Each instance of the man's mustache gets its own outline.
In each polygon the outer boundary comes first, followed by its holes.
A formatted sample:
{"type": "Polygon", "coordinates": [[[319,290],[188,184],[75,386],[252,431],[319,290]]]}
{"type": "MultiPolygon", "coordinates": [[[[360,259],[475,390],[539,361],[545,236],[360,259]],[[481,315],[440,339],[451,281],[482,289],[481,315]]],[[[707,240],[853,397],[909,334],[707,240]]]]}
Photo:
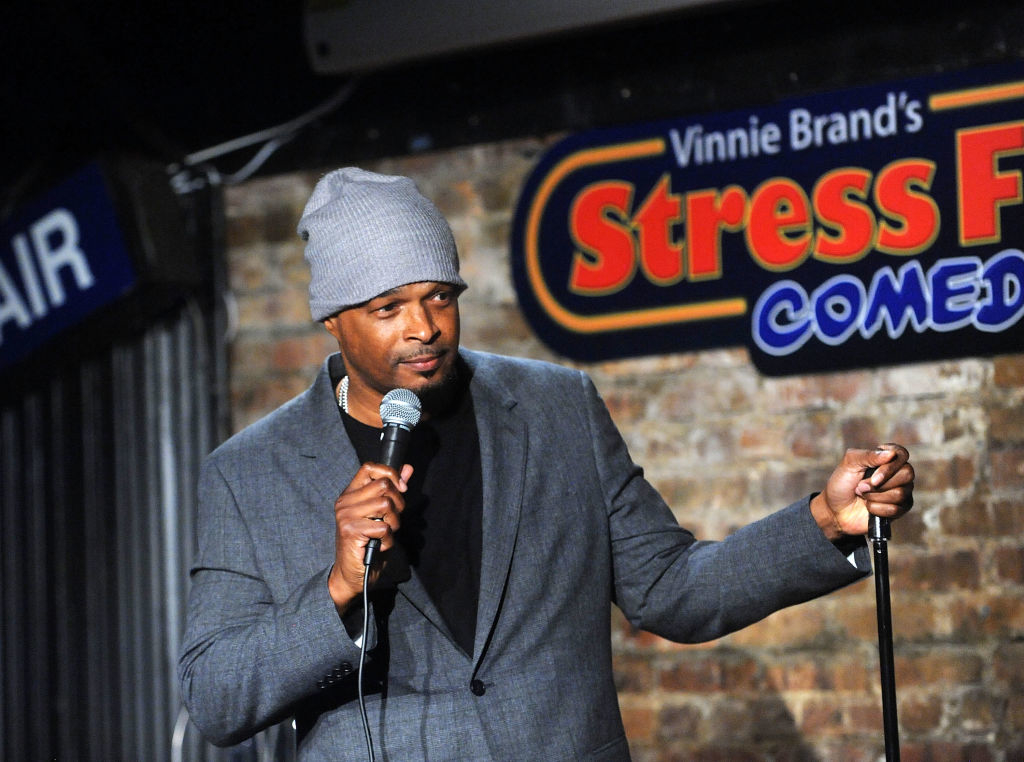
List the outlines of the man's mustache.
{"type": "Polygon", "coordinates": [[[404,353],[395,359],[396,364],[412,360],[423,360],[441,356],[448,351],[447,347],[425,347],[417,350],[404,353]]]}

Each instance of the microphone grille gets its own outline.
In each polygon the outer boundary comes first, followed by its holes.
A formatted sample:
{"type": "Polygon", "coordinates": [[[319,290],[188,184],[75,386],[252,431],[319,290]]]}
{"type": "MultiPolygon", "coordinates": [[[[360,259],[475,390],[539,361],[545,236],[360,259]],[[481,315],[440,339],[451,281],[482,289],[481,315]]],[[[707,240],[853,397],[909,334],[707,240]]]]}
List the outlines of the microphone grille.
{"type": "Polygon", "coordinates": [[[380,417],[384,425],[397,425],[411,429],[419,422],[421,415],[421,401],[415,393],[405,388],[396,388],[384,395],[380,405],[380,417]]]}

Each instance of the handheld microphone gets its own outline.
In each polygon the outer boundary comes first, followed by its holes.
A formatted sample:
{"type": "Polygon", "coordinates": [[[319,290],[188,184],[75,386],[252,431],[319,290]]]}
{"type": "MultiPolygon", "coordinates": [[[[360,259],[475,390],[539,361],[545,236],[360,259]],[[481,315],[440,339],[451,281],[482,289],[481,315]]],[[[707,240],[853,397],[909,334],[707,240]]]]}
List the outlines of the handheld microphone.
{"type": "MultiPolygon", "coordinates": [[[[396,388],[384,395],[380,405],[380,416],[383,424],[379,462],[397,470],[401,469],[412,430],[421,418],[421,403],[417,395],[408,389],[396,388]]],[[[376,552],[380,546],[380,539],[374,538],[367,543],[364,555],[364,565],[369,567],[376,552]]]]}

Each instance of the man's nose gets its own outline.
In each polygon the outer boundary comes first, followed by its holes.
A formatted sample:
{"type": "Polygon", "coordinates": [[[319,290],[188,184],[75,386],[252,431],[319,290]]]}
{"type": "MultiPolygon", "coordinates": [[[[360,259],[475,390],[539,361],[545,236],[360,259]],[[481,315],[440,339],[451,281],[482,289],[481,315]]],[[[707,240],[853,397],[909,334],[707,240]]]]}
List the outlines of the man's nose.
{"type": "Polygon", "coordinates": [[[435,340],[438,336],[440,332],[430,310],[421,305],[414,308],[409,311],[409,320],[406,333],[407,337],[416,339],[424,343],[429,343],[435,340]]]}

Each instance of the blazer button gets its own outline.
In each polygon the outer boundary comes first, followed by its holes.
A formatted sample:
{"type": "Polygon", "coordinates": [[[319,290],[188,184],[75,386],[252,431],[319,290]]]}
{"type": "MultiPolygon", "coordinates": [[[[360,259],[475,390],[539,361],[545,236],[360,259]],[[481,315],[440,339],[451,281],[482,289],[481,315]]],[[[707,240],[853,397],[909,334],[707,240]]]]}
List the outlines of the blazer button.
{"type": "Polygon", "coordinates": [[[486,691],[486,687],[482,681],[478,679],[473,679],[470,684],[470,689],[473,694],[477,696],[483,696],[486,691]]]}

